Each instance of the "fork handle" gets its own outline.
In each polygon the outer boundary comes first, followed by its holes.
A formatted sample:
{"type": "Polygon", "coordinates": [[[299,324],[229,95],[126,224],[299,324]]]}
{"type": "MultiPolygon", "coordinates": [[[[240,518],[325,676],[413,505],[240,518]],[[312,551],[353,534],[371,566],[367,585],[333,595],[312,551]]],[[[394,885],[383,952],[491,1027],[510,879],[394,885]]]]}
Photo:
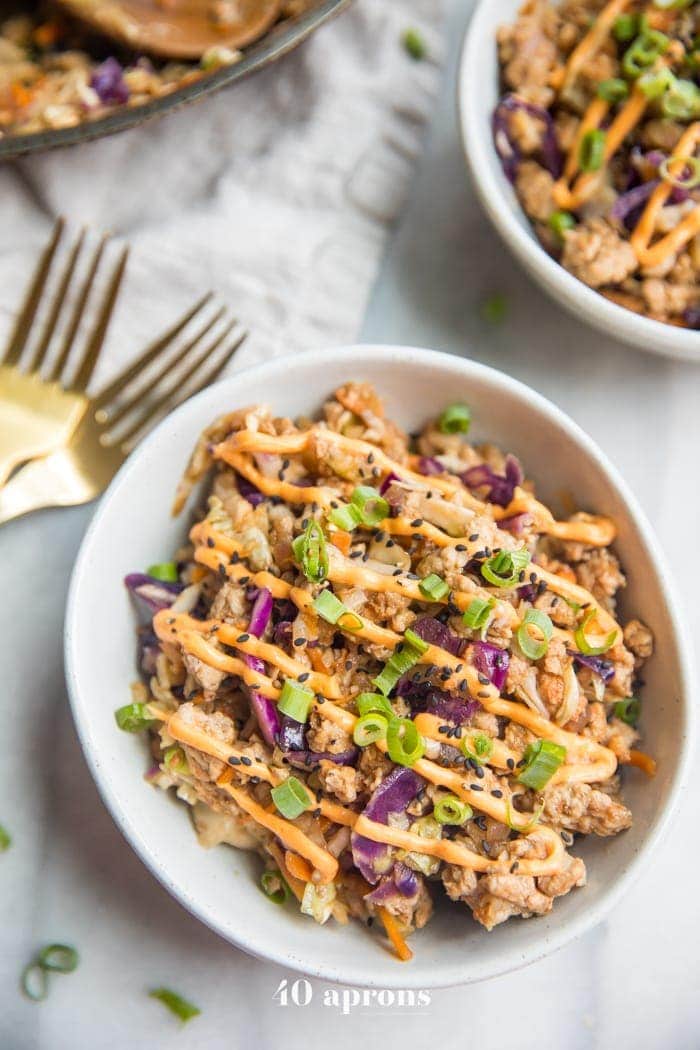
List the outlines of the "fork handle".
{"type": "Polygon", "coordinates": [[[21,468],[5,486],[0,489],[0,524],[4,523],[36,510],[52,506],[64,506],[73,504],[74,500],[66,497],[61,475],[61,454],[54,453],[43,458],[31,461],[21,468]]]}

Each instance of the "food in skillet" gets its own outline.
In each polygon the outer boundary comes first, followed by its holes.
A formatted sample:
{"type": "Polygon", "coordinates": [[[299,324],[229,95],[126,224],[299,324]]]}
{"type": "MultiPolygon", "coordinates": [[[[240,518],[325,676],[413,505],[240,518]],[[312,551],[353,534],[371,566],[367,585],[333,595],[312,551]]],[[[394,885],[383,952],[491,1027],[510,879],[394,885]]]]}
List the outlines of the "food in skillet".
{"type": "Polygon", "coordinates": [[[576,277],[619,305],[657,320],[700,329],[700,4],[695,0],[565,0],[527,0],[514,24],[500,28],[498,38],[503,94],[494,116],[495,143],[505,170],[543,246],[576,277]]]}
{"type": "MultiPolygon", "coordinates": [[[[97,119],[122,106],[139,106],[199,79],[220,67],[238,62],[244,56],[237,47],[214,44],[203,53],[200,61],[170,61],[147,55],[154,34],[141,32],[142,46],[114,53],[115,43],[87,33],[82,26],[48,4],[40,6],[37,13],[0,17],[0,136],[11,134],[29,134],[49,129],[66,128],[97,119]]],[[[314,0],[285,0],[275,4],[268,1],[264,6],[269,17],[261,21],[256,12],[256,5],[240,27],[240,47],[260,35],[275,18],[292,17],[313,6],[314,0]]],[[[230,7],[235,18],[240,18],[241,8],[224,0],[213,0],[212,11],[219,11],[222,19],[222,38],[232,36],[225,16],[230,7]]],[[[184,48],[180,33],[170,44],[170,52],[179,58],[184,48]]],[[[167,21],[167,9],[163,4],[158,21],[167,21]]],[[[157,36],[167,40],[159,26],[157,36]]],[[[103,5],[112,12],[116,5],[103,5]]]]}
{"type": "Polygon", "coordinates": [[[623,626],[616,620],[616,592],[626,581],[610,546],[616,533],[612,521],[581,512],[559,522],[537,498],[514,456],[466,441],[470,417],[466,405],[452,405],[411,440],[389,419],[372,387],[349,382],[325,404],[320,422],[274,418],[264,406],[239,410],[215,422],[200,438],[176,501],[181,510],[193,484],[213,470],[208,501],[175,561],[126,578],[127,587],[148,615],[138,645],[144,681],[134,687],[133,702],[116,712],[121,729],[148,731],[154,763],[146,778],[188,802],[201,844],[225,843],[259,852],[266,863],[261,886],[274,901],[291,894],[316,921],[379,918],[401,959],[411,957],[404,937],[430,920],[433,896],[445,893],[489,929],[511,917],[547,914],[555,898],[586,882],[584,862],[569,851],[578,835],[613,835],[630,826],[632,815],[620,798],[619,766],[633,764],[653,774],[653,760],[635,748],[639,701],[633,697],[637,674],[654,647],[650,631],[636,619],[623,626]]]}

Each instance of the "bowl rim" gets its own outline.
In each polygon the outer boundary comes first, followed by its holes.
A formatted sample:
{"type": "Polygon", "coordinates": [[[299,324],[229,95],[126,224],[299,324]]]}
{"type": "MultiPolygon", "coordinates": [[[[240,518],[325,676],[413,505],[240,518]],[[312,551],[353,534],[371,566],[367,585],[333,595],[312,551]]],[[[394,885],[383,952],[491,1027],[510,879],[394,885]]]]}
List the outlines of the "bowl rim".
{"type": "Polygon", "coordinates": [[[101,499],[81,543],[70,581],[64,626],[64,663],[70,706],[83,753],[100,796],[123,836],[155,877],[181,905],[223,939],[251,955],[318,979],[361,987],[396,989],[442,988],[478,982],[526,967],[565,946],[602,921],[641,872],[643,863],[665,835],[687,787],[694,745],[696,719],[692,697],[695,678],[689,632],[679,614],[679,603],[664,554],[641,507],[614,465],[586,432],[552,402],[523,383],[498,370],[469,359],[422,348],[389,345],[357,344],[284,356],[243,369],[196,394],[163,419],[122,466],[101,499]],[[650,553],[650,560],[662,587],[671,627],[678,643],[681,748],[669,785],[666,809],[652,822],[638,851],[622,863],[616,882],[602,890],[596,903],[541,937],[526,949],[510,947],[486,969],[467,978],[453,966],[446,974],[388,968],[381,981],[365,976],[360,965],[349,962],[342,971],[287,953],[284,938],[279,947],[259,948],[254,939],[224,930],[203,903],[189,895],[165,870],[155,850],[137,828],[130,813],[122,809],[101,766],[83,710],[78,684],[80,653],[75,630],[83,579],[86,574],[93,540],[99,535],[107,508],[127,484],[142,454],[159,440],[166,449],[169,443],[163,438],[169,430],[188,425],[188,417],[196,417],[201,404],[229,388],[235,399],[242,376],[263,380],[278,380],[280,368],[287,372],[296,365],[322,368],[329,355],[353,368],[360,356],[373,361],[400,361],[403,367],[430,360],[433,369],[450,370],[461,380],[475,379],[516,397],[561,430],[588,455],[621,498],[628,516],[650,553]]]}
{"type": "Polygon", "coordinates": [[[522,226],[491,172],[490,164],[495,152],[490,135],[486,140],[482,132],[484,89],[475,79],[479,66],[478,55],[483,52],[486,35],[492,36],[491,17],[494,6],[491,0],[478,0],[463,41],[457,79],[457,109],[464,154],[478,196],[489,218],[503,240],[524,267],[531,272],[539,284],[574,314],[609,336],[610,334],[638,350],[700,363],[700,333],[661,322],[635,313],[610,301],[572,275],[546,252],[530,229],[522,226]]]}

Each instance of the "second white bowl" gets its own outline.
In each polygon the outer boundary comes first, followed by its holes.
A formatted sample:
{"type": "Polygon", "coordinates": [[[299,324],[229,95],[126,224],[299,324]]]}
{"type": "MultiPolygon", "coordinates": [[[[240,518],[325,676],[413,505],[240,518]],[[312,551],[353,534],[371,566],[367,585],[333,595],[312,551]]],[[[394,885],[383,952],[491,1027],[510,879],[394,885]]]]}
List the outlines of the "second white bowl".
{"type": "Polygon", "coordinates": [[[499,26],[514,21],[523,0],[480,0],[467,31],[461,58],[458,83],[458,99],[462,137],[469,169],[478,195],[495,228],[515,256],[538,283],[560,303],[576,315],[604,333],[643,350],[700,363],[700,333],[655,321],[618,306],[584,284],[567,271],[542,248],[509,182],[503,173],[493,142],[491,120],[500,97],[496,33],[499,26]]]}
{"type": "Polygon", "coordinates": [[[358,346],[279,359],[236,375],[195,396],[167,418],[128,460],[107,491],[84,540],[71,583],[66,622],[66,672],[74,718],[89,765],[104,800],[126,838],[168,890],[197,917],[234,944],[253,954],[325,979],[380,988],[430,988],[479,980],[516,968],[553,951],[600,920],[623,893],[633,875],[650,862],[653,849],[676,804],[688,761],[691,710],[689,653],[675,609],[662,556],[638,505],[617,473],[593,442],[555,406],[511,378],[468,360],[405,347],[358,346]],[[214,418],[241,406],[264,402],[288,416],[316,413],[336,386],[351,379],[372,382],[386,401],[388,415],[412,431],[456,399],[471,404],[476,441],[489,439],[518,454],[544,500],[554,504],[558,491],[571,491],[579,507],[611,515],[619,527],[618,551],[630,580],[622,602],[623,616],[638,615],[656,634],[656,655],[645,668],[643,728],[646,745],[660,765],[653,783],[634,770],[626,777],[625,797],[634,815],[634,827],[613,839],[590,838],[576,847],[590,871],[588,886],[557,901],[550,915],[528,920],[513,919],[489,934],[474,922],[467,907],[443,903],[431,924],[411,938],[415,956],[410,964],[398,964],[369,932],[357,924],[319,926],[294,910],[274,907],[258,888],[260,859],[225,847],[206,852],[198,846],[185,807],[146,783],[142,777],[149,762],[145,740],[116,730],[113,711],[128,701],[129,684],[135,677],[135,616],[122,581],[126,574],[170,557],[186,535],[187,522],[170,517],[173,494],[195,439],[214,418]]]}

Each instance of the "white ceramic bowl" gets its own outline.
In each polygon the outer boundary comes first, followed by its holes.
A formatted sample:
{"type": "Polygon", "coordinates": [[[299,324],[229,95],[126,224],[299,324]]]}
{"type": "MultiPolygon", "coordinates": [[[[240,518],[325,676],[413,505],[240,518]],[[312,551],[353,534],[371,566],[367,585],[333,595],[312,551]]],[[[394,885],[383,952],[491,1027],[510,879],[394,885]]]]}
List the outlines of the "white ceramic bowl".
{"type": "Polygon", "coordinates": [[[493,144],[491,119],[499,99],[499,76],[496,37],[497,27],[513,22],[524,0],[480,0],[467,31],[461,58],[458,82],[458,100],[462,137],[468,165],[478,195],[491,221],[509,248],[534,279],[560,303],[576,315],[601,331],[639,349],[700,363],[700,332],[683,329],[652,320],[616,305],[581,282],[552,259],[541,246],[503,171],[493,144]]]}
{"type": "Polygon", "coordinates": [[[84,751],[103,798],[119,827],[149,868],[184,906],[230,942],[251,953],[326,979],[383,988],[444,986],[486,978],[526,964],[556,949],[600,920],[624,891],[633,875],[651,862],[654,848],[675,806],[687,767],[691,717],[689,659],[663,560],[641,510],[607,459],[586,435],[556,407],[520,383],[472,361],[411,348],[359,346],[280,359],[235,375],[191,399],[164,421],[125,464],[102,500],[82,545],[71,584],[66,623],[66,670],[73,712],[84,751]],[[546,500],[554,501],[556,492],[572,490],[580,506],[613,516],[619,527],[618,549],[630,577],[622,612],[637,615],[654,629],[658,654],[645,669],[643,726],[648,749],[658,758],[659,772],[653,784],[634,770],[626,777],[625,794],[635,816],[634,828],[611,840],[591,837],[579,849],[589,868],[589,886],[557,901],[550,915],[525,921],[514,919],[489,934],[472,921],[468,908],[445,904],[432,923],[411,940],[416,956],[410,964],[400,965],[359,925],[320,927],[291,909],[280,912],[258,891],[259,859],[223,846],[207,853],[197,845],[185,807],[143,782],[148,759],[144,740],[116,730],[112,712],[128,700],[128,688],[135,675],[135,617],[121,579],[125,574],[169,557],[185,537],[186,521],[170,518],[172,495],[195,439],[212,418],[240,406],[266,401],[282,414],[315,413],[334,387],[349,379],[372,381],[385,398],[389,415],[410,430],[457,398],[472,405],[475,438],[492,440],[518,454],[546,500]]]}

